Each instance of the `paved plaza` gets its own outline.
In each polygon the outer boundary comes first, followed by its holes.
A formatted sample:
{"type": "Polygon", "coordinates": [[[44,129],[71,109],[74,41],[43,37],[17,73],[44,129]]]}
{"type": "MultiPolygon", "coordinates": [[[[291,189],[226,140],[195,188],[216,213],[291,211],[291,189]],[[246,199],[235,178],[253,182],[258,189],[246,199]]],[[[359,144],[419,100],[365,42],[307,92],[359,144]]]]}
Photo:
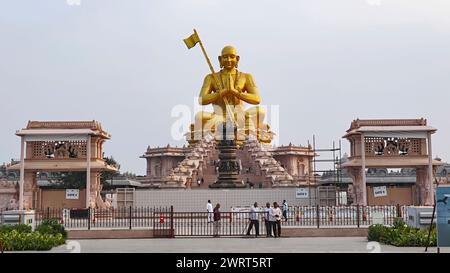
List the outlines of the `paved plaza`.
{"type": "MultiPolygon", "coordinates": [[[[188,238],[166,239],[100,239],[67,241],[67,245],[60,246],[53,249],[49,252],[56,253],[68,253],[80,251],[82,253],[173,253],[282,253],[370,253],[374,252],[391,253],[425,253],[423,247],[397,247],[385,245],[378,245],[372,242],[368,244],[366,237],[317,237],[315,238],[188,238]]],[[[436,248],[429,248],[428,253],[436,253],[436,248]]],[[[441,252],[450,253],[450,248],[442,249],[441,247],[441,252]]]]}

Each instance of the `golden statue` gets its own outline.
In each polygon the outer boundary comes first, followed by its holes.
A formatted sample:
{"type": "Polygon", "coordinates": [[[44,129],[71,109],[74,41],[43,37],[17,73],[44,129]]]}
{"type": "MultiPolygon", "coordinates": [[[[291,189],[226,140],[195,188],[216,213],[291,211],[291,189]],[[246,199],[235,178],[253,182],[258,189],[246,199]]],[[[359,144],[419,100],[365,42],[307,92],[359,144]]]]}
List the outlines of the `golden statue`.
{"type": "Polygon", "coordinates": [[[195,123],[191,125],[190,137],[188,140],[190,144],[196,143],[202,137],[208,133],[212,133],[218,140],[222,137],[220,128],[227,122],[231,122],[235,128],[234,137],[239,146],[247,136],[252,135],[261,142],[266,143],[270,143],[274,134],[269,130],[269,126],[263,123],[265,115],[264,110],[258,106],[245,110],[243,103],[244,102],[254,105],[259,105],[260,101],[259,93],[251,74],[241,72],[237,70],[238,65],[240,58],[237,54],[236,49],[231,46],[226,46],[222,49],[221,56],[218,57],[221,69],[219,72],[215,73],[212,67],[197,33],[196,32],[184,41],[190,49],[199,41],[212,72],[205,77],[199,96],[199,103],[202,105],[212,104],[214,112],[212,113],[202,111],[196,114],[195,119],[195,123]]]}

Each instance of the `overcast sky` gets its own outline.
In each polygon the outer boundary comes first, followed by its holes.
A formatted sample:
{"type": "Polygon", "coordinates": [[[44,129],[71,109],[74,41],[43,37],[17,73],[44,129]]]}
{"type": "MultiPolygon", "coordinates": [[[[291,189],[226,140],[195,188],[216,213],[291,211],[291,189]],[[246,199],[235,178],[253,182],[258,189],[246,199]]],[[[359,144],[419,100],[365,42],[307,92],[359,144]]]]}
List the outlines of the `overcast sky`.
{"type": "MultiPolygon", "coordinates": [[[[199,48],[187,49],[182,40],[191,34],[194,27],[198,30],[214,65],[218,69],[217,56],[224,45],[235,45],[241,58],[239,69],[252,74],[261,94],[262,104],[279,106],[279,130],[280,144],[306,144],[315,133],[317,146],[326,147],[342,137],[354,118],[426,118],[429,125],[438,129],[433,139],[433,153],[450,162],[450,0],[303,0],[283,1],[251,0],[240,1],[230,0],[127,1],[111,0],[0,0],[0,113],[2,117],[0,129],[0,163],[19,157],[19,139],[14,132],[26,126],[28,120],[98,120],[113,138],[105,144],[106,155],[113,155],[122,166],[121,170],[145,174],[145,160],[140,158],[147,146],[184,145],[185,141],[176,141],[171,135],[171,127],[177,119],[170,114],[174,106],[185,104],[193,110],[204,76],[210,72],[199,48]],[[70,5],[79,1],[81,5],[70,5]]],[[[344,151],[348,151],[348,144],[343,139],[344,151]]]]}

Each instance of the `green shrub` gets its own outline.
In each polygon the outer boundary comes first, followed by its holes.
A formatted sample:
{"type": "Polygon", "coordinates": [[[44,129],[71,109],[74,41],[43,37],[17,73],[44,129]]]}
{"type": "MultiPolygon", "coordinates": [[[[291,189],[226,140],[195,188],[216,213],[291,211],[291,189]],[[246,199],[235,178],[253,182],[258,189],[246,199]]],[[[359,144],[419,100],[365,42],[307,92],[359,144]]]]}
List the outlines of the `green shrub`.
{"type": "Polygon", "coordinates": [[[398,229],[402,229],[407,227],[407,226],[403,219],[398,217],[394,219],[393,224],[393,228],[398,229]]]}
{"type": "Polygon", "coordinates": [[[3,245],[3,249],[7,251],[36,250],[49,250],[54,247],[65,243],[65,239],[67,234],[63,226],[56,220],[52,219],[48,220],[44,220],[41,225],[38,226],[35,231],[31,231],[31,226],[22,224],[13,226],[0,226],[0,240],[3,245]]]}
{"type": "MultiPolygon", "coordinates": [[[[409,227],[401,220],[396,220],[392,227],[387,227],[380,225],[373,225],[369,227],[369,231],[367,237],[369,241],[376,241],[387,244],[397,246],[418,246],[423,247],[427,246],[428,233],[428,229],[418,229],[409,227]]],[[[429,246],[437,246],[437,238],[436,229],[432,228],[430,236],[429,246]]]]}
{"type": "Polygon", "coordinates": [[[21,233],[29,233],[32,231],[32,227],[30,225],[24,224],[20,224],[16,225],[4,225],[0,226],[0,233],[9,232],[15,230],[21,233]]]}
{"type": "Polygon", "coordinates": [[[11,232],[0,233],[0,241],[2,241],[4,250],[6,251],[41,250],[50,250],[51,248],[65,243],[64,237],[60,234],[54,235],[42,234],[36,231],[28,233],[22,233],[15,230],[9,231],[11,232]]]}
{"type": "Polygon", "coordinates": [[[64,226],[59,223],[58,220],[54,219],[47,219],[49,220],[44,220],[36,229],[36,231],[40,232],[42,234],[54,235],[61,234],[65,240],[67,237],[67,233],[65,230],[64,226]]]}
{"type": "Polygon", "coordinates": [[[385,230],[389,228],[379,224],[376,225],[373,225],[369,227],[368,233],[368,237],[367,237],[369,241],[375,241],[379,242],[381,241],[381,237],[388,231],[385,230]]]}

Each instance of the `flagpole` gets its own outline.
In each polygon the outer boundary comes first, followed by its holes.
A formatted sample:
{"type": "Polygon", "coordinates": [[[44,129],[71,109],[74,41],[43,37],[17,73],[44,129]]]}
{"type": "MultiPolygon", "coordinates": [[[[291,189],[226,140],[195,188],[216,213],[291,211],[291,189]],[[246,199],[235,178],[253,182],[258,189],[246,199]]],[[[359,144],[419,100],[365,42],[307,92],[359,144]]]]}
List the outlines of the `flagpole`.
{"type": "MultiPolygon", "coordinates": [[[[205,57],[211,72],[212,72],[212,76],[215,81],[217,86],[221,89],[223,89],[222,83],[216,78],[214,69],[207,54],[202,42],[195,28],[194,31],[194,32],[198,38],[201,49],[205,57]]],[[[223,101],[224,100],[227,112],[230,118],[233,118],[234,116],[232,111],[229,107],[229,103],[227,98],[225,97],[223,97],[223,101]]]]}
{"type": "Polygon", "coordinates": [[[210,69],[216,82],[222,90],[222,88],[223,88],[221,84],[219,85],[219,81],[218,83],[217,80],[214,76],[215,72],[213,67],[208,56],[201,40],[196,30],[194,28],[194,33],[195,33],[199,40],[199,43],[202,51],[210,69]]]}

